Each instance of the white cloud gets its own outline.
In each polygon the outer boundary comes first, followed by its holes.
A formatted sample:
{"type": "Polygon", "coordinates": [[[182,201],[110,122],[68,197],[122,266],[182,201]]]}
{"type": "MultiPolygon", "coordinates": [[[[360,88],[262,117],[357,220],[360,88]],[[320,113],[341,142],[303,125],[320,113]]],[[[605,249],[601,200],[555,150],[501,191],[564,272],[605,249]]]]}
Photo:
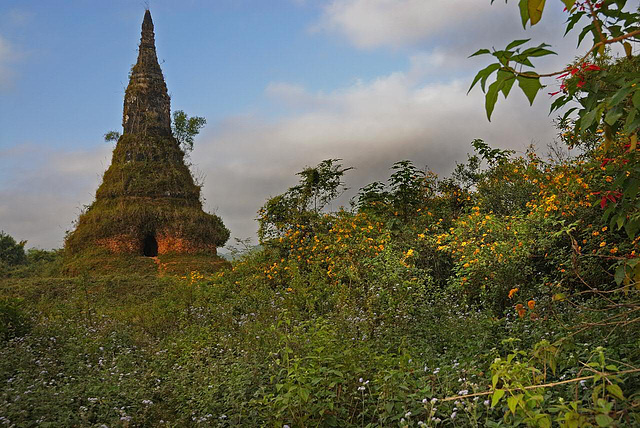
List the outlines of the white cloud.
{"type": "Polygon", "coordinates": [[[91,202],[100,181],[100,176],[108,164],[110,147],[106,145],[93,150],[81,151],[56,151],[33,145],[22,144],[0,152],[0,229],[20,240],[28,240],[27,247],[36,246],[42,248],[61,248],[64,233],[71,228],[72,222],[76,220],[82,206],[91,202]]]}
{"type": "Polygon", "coordinates": [[[476,0],[447,0],[446,3],[440,0],[333,0],[325,6],[323,15],[316,28],[321,30],[338,32],[344,35],[356,46],[362,48],[370,48],[382,46],[398,47],[415,44],[424,40],[453,30],[460,33],[466,32],[465,23],[471,21],[478,21],[491,13],[496,14],[500,10],[492,9],[488,1],[476,0]]]}
{"type": "Polygon", "coordinates": [[[501,48],[514,39],[532,38],[534,43],[556,41],[558,52],[568,52],[570,56],[560,62],[551,58],[538,59],[535,64],[553,67],[562,66],[573,58],[575,47],[575,37],[573,33],[563,40],[565,14],[561,2],[547,4],[543,21],[533,27],[522,28],[517,2],[496,2],[492,5],[488,0],[331,0],[324,5],[322,15],[311,29],[337,35],[344,38],[355,47],[362,49],[389,48],[411,52],[421,52],[430,67],[440,68],[444,72],[451,70],[459,71],[469,67],[468,55],[481,48],[501,48]]]}
{"type": "Polygon", "coordinates": [[[352,197],[357,189],[374,180],[387,180],[392,162],[408,158],[421,167],[427,165],[440,174],[448,174],[457,161],[464,160],[474,138],[483,138],[493,146],[523,150],[534,139],[543,146],[554,139],[555,132],[547,115],[549,102],[542,93],[535,107],[530,108],[522,95],[513,93],[508,102],[498,102],[492,124],[486,120],[482,94],[477,91],[466,97],[468,81],[456,80],[444,83],[425,83],[419,77],[425,75],[423,64],[433,59],[415,58],[410,69],[326,93],[310,93],[301,86],[275,82],[266,89],[270,96],[293,108],[289,114],[280,119],[268,121],[256,116],[236,117],[218,125],[201,139],[193,155],[194,161],[207,175],[203,191],[210,208],[216,208],[235,237],[254,236],[256,228],[255,213],[268,197],[281,193],[297,181],[295,172],[329,158],[342,158],[344,165],[357,167],[345,177],[352,197]]]}

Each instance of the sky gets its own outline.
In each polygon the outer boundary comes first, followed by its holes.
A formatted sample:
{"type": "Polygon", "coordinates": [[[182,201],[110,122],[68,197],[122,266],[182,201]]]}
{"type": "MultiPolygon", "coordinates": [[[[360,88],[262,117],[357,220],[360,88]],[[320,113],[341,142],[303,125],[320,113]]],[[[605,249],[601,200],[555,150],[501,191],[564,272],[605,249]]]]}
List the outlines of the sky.
{"type": "Polygon", "coordinates": [[[164,0],[57,1],[43,0],[3,0],[0,4],[0,229],[20,240],[28,240],[27,247],[59,248],[84,206],[91,204],[103,173],[110,164],[113,143],[106,143],[102,135],[111,130],[121,130],[123,98],[130,68],[136,60],[142,19],[148,3],[154,21],[158,56],[172,100],[172,109],[207,118],[207,125],[198,136],[190,160],[195,178],[203,182],[204,209],[221,216],[234,238],[256,240],[256,213],[268,198],[282,193],[297,182],[296,172],[330,158],[340,158],[344,166],[355,167],[344,178],[350,190],[338,203],[344,203],[368,182],[387,180],[393,162],[405,159],[446,176],[471,150],[470,141],[480,137],[493,146],[523,152],[532,142],[542,154],[557,132],[548,113],[555,84],[552,80],[531,107],[522,94],[514,89],[508,100],[499,99],[491,122],[487,121],[481,89],[466,93],[475,73],[489,63],[487,57],[467,58],[478,49],[488,47],[502,48],[512,40],[524,38],[551,43],[559,55],[540,59],[540,70],[557,71],[577,55],[575,33],[562,39],[565,16],[560,1],[549,2],[541,23],[525,31],[520,23],[517,3],[483,0],[164,0]]]}

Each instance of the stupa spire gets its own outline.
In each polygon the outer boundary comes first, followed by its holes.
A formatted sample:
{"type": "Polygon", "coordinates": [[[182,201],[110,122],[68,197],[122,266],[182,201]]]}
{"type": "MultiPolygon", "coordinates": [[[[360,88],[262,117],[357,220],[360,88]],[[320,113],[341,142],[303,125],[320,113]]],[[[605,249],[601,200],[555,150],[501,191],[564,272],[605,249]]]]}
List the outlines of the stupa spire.
{"type": "Polygon", "coordinates": [[[201,253],[215,255],[217,247],[224,245],[229,236],[229,231],[218,216],[204,212],[202,208],[200,186],[196,185],[184,159],[185,154],[171,132],[170,101],[160,66],[157,59],[154,41],[154,28],[150,13],[147,9],[143,22],[137,62],[131,70],[130,81],[125,93],[123,119],[124,132],[120,137],[114,149],[111,164],[103,176],[102,182],[96,192],[96,198],[87,211],[80,215],[76,228],[65,240],[65,247],[70,254],[107,250],[111,253],[152,256],[160,256],[171,253],[201,253]]]}
{"type": "Polygon", "coordinates": [[[146,9],[143,21],[137,62],[131,70],[130,81],[125,93],[123,116],[123,124],[124,134],[139,134],[153,136],[171,136],[170,100],[162,72],[157,58],[155,44],[154,27],[150,12],[146,9]]]}

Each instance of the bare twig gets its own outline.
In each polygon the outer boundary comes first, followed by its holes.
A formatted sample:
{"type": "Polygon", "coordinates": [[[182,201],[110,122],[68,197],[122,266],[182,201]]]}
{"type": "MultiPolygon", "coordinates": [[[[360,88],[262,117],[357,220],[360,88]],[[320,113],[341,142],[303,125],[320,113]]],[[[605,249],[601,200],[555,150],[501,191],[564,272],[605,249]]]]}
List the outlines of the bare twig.
{"type": "MultiPolygon", "coordinates": [[[[519,391],[550,387],[577,382],[594,378],[597,375],[589,375],[567,380],[538,385],[532,385],[520,388],[507,389],[507,391],[519,391]]],[[[470,394],[454,396],[444,398],[440,401],[444,402],[473,397],[485,396],[493,394],[494,390],[470,394]]],[[[611,375],[619,375],[640,372],[640,368],[637,369],[627,370],[614,373],[611,373],[597,372],[604,377],[611,375]]]]}

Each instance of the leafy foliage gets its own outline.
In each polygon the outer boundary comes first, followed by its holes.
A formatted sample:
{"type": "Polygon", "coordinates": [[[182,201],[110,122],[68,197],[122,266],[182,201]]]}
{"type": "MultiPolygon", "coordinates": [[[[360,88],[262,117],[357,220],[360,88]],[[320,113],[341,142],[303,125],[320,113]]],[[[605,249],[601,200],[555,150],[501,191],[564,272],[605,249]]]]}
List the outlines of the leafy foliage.
{"type": "Polygon", "coordinates": [[[27,259],[24,248],[26,241],[16,242],[14,238],[0,230],[0,262],[9,266],[13,266],[25,263],[27,259]]]}
{"type": "MultiPolygon", "coordinates": [[[[602,219],[598,189],[607,187],[609,174],[597,152],[560,163],[545,162],[530,151],[524,157],[492,148],[477,140],[467,163],[460,164],[453,178],[440,178],[405,161],[393,165],[386,185],[367,186],[359,195],[370,194],[352,210],[328,210],[333,198],[342,193],[344,168],[335,159],[302,171],[299,184],[284,192],[292,210],[281,210],[278,224],[270,211],[275,233],[263,236],[262,246],[237,256],[231,267],[217,266],[218,271],[178,273],[175,259],[160,257],[161,268],[144,258],[108,261],[93,253],[93,275],[66,277],[44,268],[6,277],[0,284],[0,296],[11,302],[9,316],[29,321],[29,328],[11,336],[0,349],[0,380],[11,386],[0,391],[0,414],[17,425],[32,420],[53,424],[157,425],[161,422],[182,426],[472,426],[637,425],[639,333],[633,314],[637,311],[639,241],[611,228],[602,219]]],[[[55,256],[33,253],[32,263],[55,263],[55,256]]]]}
{"type": "Polygon", "coordinates": [[[299,184],[289,189],[286,193],[269,199],[258,212],[260,228],[258,233],[261,241],[280,236],[295,227],[312,224],[313,220],[318,218],[322,210],[333,200],[343,193],[346,189],[342,181],[343,174],[353,168],[343,168],[338,159],[323,160],[317,167],[308,167],[297,174],[301,177],[299,184]]]}
{"type": "Polygon", "coordinates": [[[206,118],[197,116],[189,117],[181,110],[173,111],[172,131],[173,135],[179,143],[185,153],[190,153],[193,149],[194,139],[199,133],[201,129],[206,123],[206,118]]]}
{"type": "MultiPolygon", "coordinates": [[[[171,128],[173,136],[178,142],[182,150],[188,155],[193,149],[195,137],[199,134],[201,129],[206,125],[206,118],[197,116],[190,117],[182,110],[173,111],[171,128]]],[[[120,132],[112,130],[104,134],[104,140],[107,142],[117,142],[121,136],[120,132]]]]}
{"type": "Polygon", "coordinates": [[[117,131],[113,131],[113,130],[104,134],[104,138],[105,142],[117,142],[119,139],[121,135],[121,133],[117,131]]]}
{"type": "MultiPolygon", "coordinates": [[[[586,23],[578,35],[578,47],[587,35],[592,35],[593,43],[585,55],[562,70],[543,74],[536,73],[531,58],[554,54],[544,43],[535,47],[523,48],[529,40],[514,40],[503,50],[480,49],[471,56],[492,54],[498,61],[478,72],[471,85],[470,90],[479,82],[486,95],[485,107],[489,120],[500,92],[506,99],[516,79],[531,104],[542,87],[541,78],[555,78],[561,81],[560,89],[549,94],[558,97],[551,106],[551,112],[565,110],[560,123],[569,128],[572,123],[572,137],[576,141],[589,141],[594,134],[601,132],[604,138],[601,143],[607,159],[624,164],[612,185],[602,196],[602,206],[610,205],[604,216],[611,220],[611,227],[624,228],[632,239],[640,229],[640,213],[636,198],[638,186],[637,136],[640,125],[640,80],[638,76],[638,57],[633,54],[632,43],[640,40],[640,11],[625,0],[563,0],[567,17],[565,35],[573,30],[578,23],[586,23]],[[618,43],[625,51],[627,57],[614,61],[608,59],[606,48],[618,43]],[[496,79],[486,90],[486,82],[495,72],[496,79]]],[[[519,4],[523,27],[536,25],[541,20],[545,5],[545,0],[520,0],[519,4]]]]}
{"type": "Polygon", "coordinates": [[[23,309],[23,305],[21,300],[13,298],[2,298],[0,301],[0,343],[16,337],[22,337],[30,330],[30,319],[23,309]]]}

